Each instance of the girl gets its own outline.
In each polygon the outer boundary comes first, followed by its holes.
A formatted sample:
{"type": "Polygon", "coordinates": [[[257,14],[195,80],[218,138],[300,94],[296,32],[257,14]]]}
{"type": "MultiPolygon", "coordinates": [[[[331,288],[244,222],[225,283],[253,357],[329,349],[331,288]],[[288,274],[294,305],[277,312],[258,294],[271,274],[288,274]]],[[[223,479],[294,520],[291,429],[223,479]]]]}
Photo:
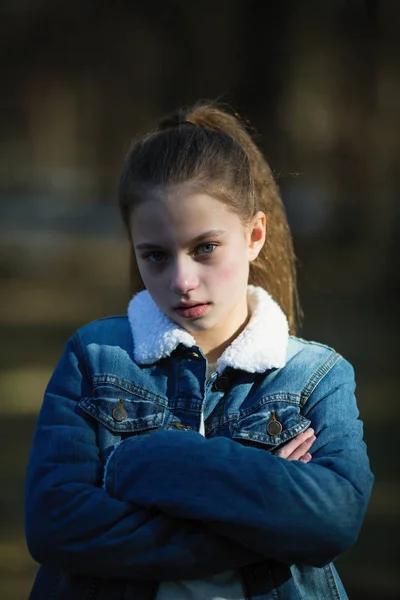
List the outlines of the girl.
{"type": "Polygon", "coordinates": [[[293,248],[283,206],[269,167],[238,119],[213,105],[199,104],[162,122],[156,131],[133,143],[124,165],[119,188],[120,208],[132,245],[136,278],[140,283],[125,316],[100,319],[73,334],[49,383],[35,433],[27,474],[26,497],[26,527],[28,548],[41,565],[31,596],[31,600],[100,600],[301,599],[347,599],[332,560],[356,542],[373,484],[354,395],[353,367],[331,348],[294,337],[298,307],[293,248]]]}

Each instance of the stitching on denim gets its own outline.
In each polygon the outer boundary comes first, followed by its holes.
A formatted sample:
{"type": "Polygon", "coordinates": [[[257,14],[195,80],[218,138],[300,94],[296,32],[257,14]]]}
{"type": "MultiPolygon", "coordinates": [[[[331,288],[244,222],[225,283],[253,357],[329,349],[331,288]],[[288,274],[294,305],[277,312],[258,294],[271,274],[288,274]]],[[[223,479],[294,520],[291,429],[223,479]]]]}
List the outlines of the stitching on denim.
{"type": "Polygon", "coordinates": [[[335,353],[328,357],[326,361],[321,365],[318,368],[312,375],[307,382],[304,387],[301,394],[302,399],[309,396],[315,388],[324,375],[328,372],[341,356],[335,353]]]}
{"type": "Polygon", "coordinates": [[[186,412],[191,412],[200,413],[202,408],[202,400],[200,399],[196,400],[188,398],[178,397],[174,399],[169,401],[168,409],[171,411],[178,409],[180,409],[186,412]]]}
{"type": "MultiPolygon", "coordinates": [[[[108,396],[105,394],[97,396],[92,396],[84,397],[79,402],[93,411],[97,412],[97,406],[100,401],[104,401],[107,403],[124,401],[127,406],[134,406],[143,405],[152,406],[158,411],[157,415],[155,412],[147,417],[144,416],[138,417],[132,420],[145,420],[150,417],[156,417],[159,413],[163,414],[167,408],[165,404],[160,403],[150,398],[137,397],[129,398],[123,397],[121,393],[117,397],[108,396]]],[[[105,415],[107,417],[106,412],[105,415]]]]}
{"type": "Polygon", "coordinates": [[[245,418],[252,414],[261,407],[276,401],[280,402],[284,402],[291,406],[296,406],[300,407],[300,396],[296,394],[277,393],[272,395],[263,397],[250,407],[236,412],[231,411],[220,416],[218,420],[214,421],[211,427],[206,429],[208,433],[227,424],[229,425],[233,422],[237,422],[243,418],[245,418]],[[286,399],[293,396],[294,400],[286,399]]]}
{"type": "Polygon", "coordinates": [[[313,374],[309,379],[302,391],[301,395],[300,405],[302,409],[312,393],[323,378],[342,357],[337,353],[333,353],[313,374]]]}
{"type": "Polygon", "coordinates": [[[325,566],[324,571],[332,597],[335,600],[340,600],[340,593],[336,583],[336,580],[332,569],[332,565],[330,562],[329,564],[325,566]]]}
{"type": "Polygon", "coordinates": [[[311,421],[301,416],[301,419],[299,423],[284,431],[281,435],[274,438],[266,434],[255,433],[247,433],[233,434],[232,439],[254,441],[262,443],[266,445],[277,447],[283,444],[293,438],[300,433],[306,430],[311,421]]]}
{"type": "Polygon", "coordinates": [[[333,591],[333,587],[332,585],[330,573],[328,573],[327,569],[329,566],[330,565],[326,565],[323,569],[323,570],[327,584],[327,585],[329,589],[331,600],[334,600],[333,591]]]}
{"type": "Polygon", "coordinates": [[[95,387],[99,387],[103,384],[109,384],[129,392],[139,394],[143,393],[143,396],[146,397],[158,398],[165,401],[165,398],[146,389],[131,383],[114,375],[92,375],[91,378],[95,387]]]}
{"type": "Polygon", "coordinates": [[[301,342],[307,345],[317,346],[318,347],[332,351],[334,351],[333,348],[325,344],[311,340],[307,340],[303,338],[291,335],[289,338],[290,339],[301,342]]]}
{"type": "Polygon", "coordinates": [[[99,410],[91,404],[91,398],[84,398],[79,401],[79,407],[97,421],[104,425],[113,432],[121,433],[122,432],[139,432],[154,428],[158,428],[163,422],[165,414],[165,407],[160,407],[156,413],[148,416],[149,417],[130,418],[125,421],[117,423],[115,421],[111,416],[99,410]]]}
{"type": "Polygon", "coordinates": [[[139,397],[151,399],[156,401],[160,401],[165,406],[167,403],[167,399],[164,397],[148,390],[144,388],[140,387],[118,377],[113,375],[99,375],[97,374],[90,377],[94,388],[98,387],[102,384],[107,384],[112,385],[118,388],[133,394],[137,394],[139,397]]]}
{"type": "Polygon", "coordinates": [[[236,413],[230,413],[240,415],[239,418],[245,417],[251,414],[257,410],[261,407],[267,404],[277,401],[288,404],[300,406],[300,395],[292,393],[284,393],[276,393],[271,395],[263,396],[259,399],[253,404],[249,407],[241,410],[236,413]]]}

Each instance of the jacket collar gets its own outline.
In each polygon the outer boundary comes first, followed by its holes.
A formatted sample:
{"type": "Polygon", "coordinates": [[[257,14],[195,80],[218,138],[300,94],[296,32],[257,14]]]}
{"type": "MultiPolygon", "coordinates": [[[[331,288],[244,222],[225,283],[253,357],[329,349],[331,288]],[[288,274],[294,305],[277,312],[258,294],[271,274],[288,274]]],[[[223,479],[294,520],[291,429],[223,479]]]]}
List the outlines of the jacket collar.
{"type": "MultiPolygon", "coordinates": [[[[248,285],[248,301],[251,317],[247,326],[222,354],[217,363],[217,372],[221,373],[227,366],[251,372],[263,372],[268,369],[284,367],[286,360],[286,355],[289,336],[288,323],[285,315],[279,306],[263,288],[248,285]]],[[[130,302],[128,308],[128,317],[134,340],[134,357],[136,362],[140,364],[151,364],[170,355],[180,343],[190,348],[196,345],[195,339],[186,331],[165,315],[154,302],[149,293],[145,290],[135,295],[130,302]]]]}

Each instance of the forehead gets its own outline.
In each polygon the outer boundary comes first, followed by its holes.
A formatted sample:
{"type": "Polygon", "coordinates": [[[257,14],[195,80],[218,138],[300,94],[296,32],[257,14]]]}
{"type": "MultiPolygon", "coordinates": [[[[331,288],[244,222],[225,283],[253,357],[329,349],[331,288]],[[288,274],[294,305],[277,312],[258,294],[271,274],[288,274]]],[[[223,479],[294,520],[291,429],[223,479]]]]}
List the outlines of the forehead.
{"type": "Polygon", "coordinates": [[[220,201],[206,194],[198,194],[170,193],[162,196],[158,195],[139,204],[132,212],[130,221],[132,236],[136,243],[142,241],[159,243],[173,240],[179,243],[185,243],[197,237],[206,231],[223,229],[228,230],[241,228],[241,223],[239,217],[220,201]]]}

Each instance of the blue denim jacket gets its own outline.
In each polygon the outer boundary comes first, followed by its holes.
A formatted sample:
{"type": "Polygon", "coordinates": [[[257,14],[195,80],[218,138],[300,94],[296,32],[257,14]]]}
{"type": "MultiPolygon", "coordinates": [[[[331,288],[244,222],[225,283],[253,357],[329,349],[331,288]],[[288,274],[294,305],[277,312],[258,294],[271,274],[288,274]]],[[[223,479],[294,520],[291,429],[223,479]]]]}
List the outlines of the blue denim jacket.
{"type": "Polygon", "coordinates": [[[155,599],[160,580],[197,579],[234,568],[241,575],[245,596],[251,600],[340,599],[348,598],[331,561],[356,542],[370,496],[372,479],[354,394],[354,374],[351,365],[330,347],[288,336],[286,319],[265,291],[253,287],[253,315],[246,329],[219,359],[217,372],[206,379],[207,361],[191,336],[159,313],[146,291],[134,297],[127,317],[113,317],[92,322],[72,335],[47,387],[32,446],[26,481],[26,532],[29,551],[41,565],[30,598],[34,600],[82,600],[155,599]],[[311,424],[317,437],[309,464],[282,459],[273,453],[311,424]],[[202,414],[205,420],[205,437],[199,433],[202,414]]]}

